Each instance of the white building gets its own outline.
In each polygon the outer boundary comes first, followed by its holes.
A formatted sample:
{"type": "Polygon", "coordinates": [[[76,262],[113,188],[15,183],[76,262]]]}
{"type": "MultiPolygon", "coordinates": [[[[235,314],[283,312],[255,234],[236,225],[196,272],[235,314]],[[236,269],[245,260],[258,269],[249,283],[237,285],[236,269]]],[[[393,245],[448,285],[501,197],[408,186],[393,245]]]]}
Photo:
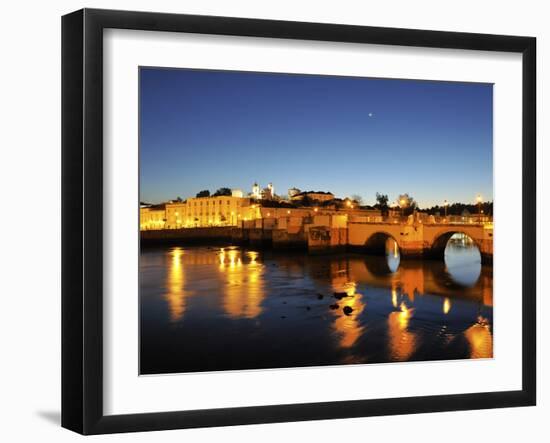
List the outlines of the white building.
{"type": "Polygon", "coordinates": [[[252,191],[250,195],[252,199],[261,199],[261,191],[260,187],[257,182],[255,182],[252,187],[252,191]]]}

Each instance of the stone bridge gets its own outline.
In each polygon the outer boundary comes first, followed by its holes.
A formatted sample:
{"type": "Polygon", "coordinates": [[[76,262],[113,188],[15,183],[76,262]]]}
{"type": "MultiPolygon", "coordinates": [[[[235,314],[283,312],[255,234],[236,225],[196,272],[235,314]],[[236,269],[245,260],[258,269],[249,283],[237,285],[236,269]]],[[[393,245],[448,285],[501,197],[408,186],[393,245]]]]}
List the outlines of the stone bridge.
{"type": "Polygon", "coordinates": [[[472,239],[479,249],[483,262],[491,262],[493,254],[493,223],[467,223],[463,224],[439,223],[426,224],[420,223],[409,224],[393,223],[357,223],[349,222],[348,227],[348,233],[347,244],[356,249],[360,249],[370,254],[381,254],[385,253],[386,242],[388,238],[395,240],[400,250],[400,254],[404,258],[424,257],[428,258],[443,259],[446,245],[451,236],[457,233],[465,234],[472,239]]]}

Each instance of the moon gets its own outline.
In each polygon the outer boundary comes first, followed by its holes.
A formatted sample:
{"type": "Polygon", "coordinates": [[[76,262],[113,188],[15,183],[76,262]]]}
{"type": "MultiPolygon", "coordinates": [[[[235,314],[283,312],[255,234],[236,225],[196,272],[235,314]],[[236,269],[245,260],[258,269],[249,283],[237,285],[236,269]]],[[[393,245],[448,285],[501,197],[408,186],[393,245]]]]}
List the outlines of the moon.
{"type": "Polygon", "coordinates": [[[373,113],[371,112],[369,112],[368,115],[369,119],[371,117],[373,117],[373,113]]]}

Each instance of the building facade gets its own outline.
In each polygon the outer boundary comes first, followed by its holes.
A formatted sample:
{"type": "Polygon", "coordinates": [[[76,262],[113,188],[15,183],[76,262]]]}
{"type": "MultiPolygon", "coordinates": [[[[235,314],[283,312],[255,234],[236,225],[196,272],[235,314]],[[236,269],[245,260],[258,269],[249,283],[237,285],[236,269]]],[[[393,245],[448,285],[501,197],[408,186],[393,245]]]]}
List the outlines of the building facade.
{"type": "Polygon", "coordinates": [[[140,230],[150,230],[152,229],[156,230],[160,229],[164,229],[166,224],[166,211],[164,205],[160,205],[156,206],[146,206],[140,208],[140,230]]]}
{"type": "Polygon", "coordinates": [[[235,226],[239,225],[241,221],[245,221],[260,217],[260,208],[248,198],[229,196],[215,196],[210,197],[190,198],[183,202],[166,203],[166,229],[173,229],[197,227],[222,226],[235,226]]]}
{"type": "Polygon", "coordinates": [[[327,201],[334,200],[335,196],[331,192],[315,191],[307,191],[301,192],[295,194],[290,197],[292,201],[299,201],[305,199],[303,198],[307,198],[312,201],[323,202],[327,201]]]}

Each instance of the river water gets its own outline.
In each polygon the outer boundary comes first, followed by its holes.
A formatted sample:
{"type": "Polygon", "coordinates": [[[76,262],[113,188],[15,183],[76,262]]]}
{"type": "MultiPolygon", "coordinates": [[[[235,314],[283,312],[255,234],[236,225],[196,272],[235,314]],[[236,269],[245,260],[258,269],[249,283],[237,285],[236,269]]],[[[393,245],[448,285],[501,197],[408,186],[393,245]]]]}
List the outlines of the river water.
{"type": "Polygon", "coordinates": [[[140,373],[148,374],[349,364],[481,358],[491,358],[493,351],[492,266],[481,265],[479,252],[468,238],[456,236],[448,242],[444,262],[428,260],[401,260],[396,245],[388,241],[386,256],[368,256],[350,253],[320,256],[228,247],[172,247],[142,250],[140,260],[140,373]]]}

